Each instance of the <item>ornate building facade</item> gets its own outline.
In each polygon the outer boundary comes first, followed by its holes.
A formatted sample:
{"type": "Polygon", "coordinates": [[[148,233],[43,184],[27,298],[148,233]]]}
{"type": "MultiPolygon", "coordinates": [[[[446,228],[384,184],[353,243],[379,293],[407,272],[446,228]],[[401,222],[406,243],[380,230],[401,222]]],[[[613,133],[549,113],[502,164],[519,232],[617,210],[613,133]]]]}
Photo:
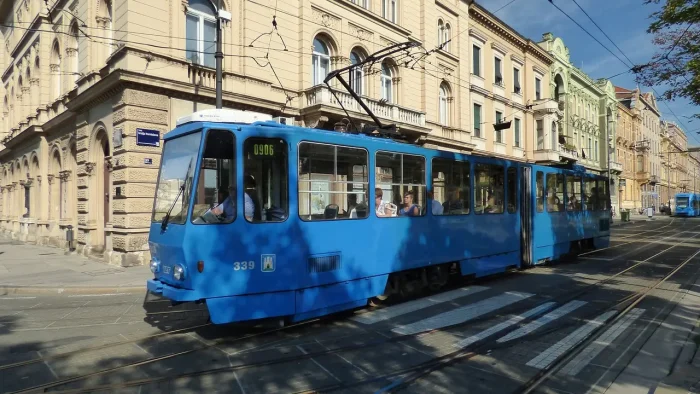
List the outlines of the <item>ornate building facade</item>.
{"type": "Polygon", "coordinates": [[[642,93],[638,87],[632,90],[619,87],[615,87],[616,96],[621,104],[631,111],[633,115],[637,117],[639,130],[634,140],[635,160],[635,181],[634,188],[639,191],[639,204],[641,208],[652,207],[657,208],[661,205],[659,184],[661,171],[660,155],[661,151],[661,124],[660,120],[661,114],[657,106],[655,97],[650,93],[642,93]]]}
{"type": "MultiPolygon", "coordinates": [[[[67,248],[66,233],[72,228],[78,253],[102,256],[114,265],[146,264],[150,258],[147,243],[163,134],[174,127],[177,119],[194,111],[215,107],[214,41],[217,10],[210,0],[152,1],[147,3],[135,1],[87,0],[0,0],[0,66],[2,70],[0,126],[0,231],[24,241],[67,248]]],[[[336,82],[328,87],[322,82],[328,72],[352,64],[389,45],[410,41],[423,46],[357,71],[351,78],[353,88],[383,122],[394,122],[401,132],[423,145],[447,150],[495,155],[527,162],[535,157],[537,127],[558,129],[559,107],[549,99],[551,55],[471,1],[437,2],[429,6],[402,0],[311,0],[296,4],[233,0],[223,0],[222,26],[223,48],[223,106],[292,118],[300,125],[330,129],[347,116],[340,103],[359,126],[371,120],[336,82]],[[512,120],[510,128],[497,133],[492,125],[500,120],[512,120]]]]}
{"type": "Polygon", "coordinates": [[[593,80],[571,63],[568,49],[561,38],[555,37],[550,33],[545,33],[539,45],[552,55],[555,61],[551,68],[551,75],[549,87],[551,97],[558,103],[558,127],[544,128],[536,132],[537,144],[535,150],[535,161],[549,163],[561,161],[576,162],[592,172],[611,175],[611,197],[613,209],[618,209],[615,190],[622,167],[615,157],[614,145],[617,119],[617,104],[614,88],[608,80],[593,80]]]}

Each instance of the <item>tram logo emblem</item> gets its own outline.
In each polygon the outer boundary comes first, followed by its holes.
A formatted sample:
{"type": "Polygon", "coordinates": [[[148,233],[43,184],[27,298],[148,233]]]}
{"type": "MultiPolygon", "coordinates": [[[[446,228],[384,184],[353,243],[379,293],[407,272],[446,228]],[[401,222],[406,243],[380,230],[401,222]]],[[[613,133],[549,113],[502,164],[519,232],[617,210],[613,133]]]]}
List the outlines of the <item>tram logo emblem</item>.
{"type": "Polygon", "coordinates": [[[261,256],[261,268],[262,272],[273,272],[275,271],[276,261],[276,255],[274,254],[264,254],[262,255],[261,256]]]}

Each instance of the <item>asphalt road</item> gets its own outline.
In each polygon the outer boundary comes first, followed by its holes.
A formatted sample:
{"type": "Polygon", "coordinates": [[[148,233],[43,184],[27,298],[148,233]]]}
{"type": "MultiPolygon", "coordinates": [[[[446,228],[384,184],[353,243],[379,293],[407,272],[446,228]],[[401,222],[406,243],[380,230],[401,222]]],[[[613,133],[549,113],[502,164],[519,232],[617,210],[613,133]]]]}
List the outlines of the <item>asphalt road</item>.
{"type": "Polygon", "coordinates": [[[34,388],[52,391],[141,393],[192,392],[263,393],[320,390],[344,392],[519,393],[555,364],[559,368],[533,391],[566,393],[635,392],[633,388],[647,386],[673,369],[698,317],[698,300],[688,296],[700,274],[700,220],[680,219],[615,227],[610,248],[581,256],[575,261],[531,269],[465,284],[455,289],[398,304],[348,313],[291,327],[208,326],[205,308],[192,304],[171,307],[168,301],[132,295],[0,296],[0,392],[15,392],[34,388]],[[616,313],[625,310],[634,294],[648,294],[616,319],[616,313]],[[675,274],[662,283],[657,282],[682,264],[675,274]],[[574,350],[578,350],[567,362],[556,364],[574,350]],[[596,340],[585,344],[592,334],[596,340]]]}

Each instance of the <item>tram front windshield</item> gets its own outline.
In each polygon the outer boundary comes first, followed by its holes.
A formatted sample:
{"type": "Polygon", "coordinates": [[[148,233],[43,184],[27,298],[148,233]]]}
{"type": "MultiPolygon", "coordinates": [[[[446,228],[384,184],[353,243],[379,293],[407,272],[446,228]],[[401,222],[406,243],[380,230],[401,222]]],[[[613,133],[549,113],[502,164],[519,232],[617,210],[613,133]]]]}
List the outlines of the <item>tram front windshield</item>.
{"type": "Polygon", "coordinates": [[[169,223],[180,224],[185,223],[189,205],[191,189],[201,138],[201,131],[174,139],[166,141],[163,150],[161,168],[157,187],[152,222],[161,222],[170,210],[169,223]]]}
{"type": "Polygon", "coordinates": [[[688,206],[689,198],[687,197],[677,197],[676,200],[676,207],[679,208],[687,208],[688,206]]]}

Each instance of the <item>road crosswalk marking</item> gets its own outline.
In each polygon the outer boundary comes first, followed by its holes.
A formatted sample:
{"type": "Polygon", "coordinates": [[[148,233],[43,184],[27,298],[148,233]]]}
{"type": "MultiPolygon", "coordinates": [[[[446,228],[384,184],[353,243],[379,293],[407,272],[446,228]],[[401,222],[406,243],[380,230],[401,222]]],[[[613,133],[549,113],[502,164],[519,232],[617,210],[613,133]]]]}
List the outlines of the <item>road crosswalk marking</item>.
{"type": "Polygon", "coordinates": [[[587,302],[575,300],[564,305],[519,329],[514,331],[496,341],[501,343],[516,339],[529,334],[535,331],[545,325],[557,319],[562,317],[586,304],[587,302]]]}
{"type": "Polygon", "coordinates": [[[537,368],[542,369],[546,368],[554,361],[563,354],[568,351],[574,346],[582,341],[598,327],[604,323],[617,313],[615,310],[606,312],[585,324],[532,359],[526,365],[537,368]]]}
{"type": "Polygon", "coordinates": [[[420,299],[380,309],[370,311],[359,315],[353,316],[350,320],[365,324],[373,324],[378,322],[387,320],[441,303],[455,300],[455,299],[478,293],[490,289],[487,287],[475,286],[462,288],[443,293],[420,299]]]}
{"type": "Polygon", "coordinates": [[[511,326],[517,324],[521,321],[538,315],[547,311],[557,304],[554,302],[548,302],[532,309],[520,315],[515,316],[506,321],[492,327],[477,334],[464,339],[454,344],[455,347],[460,348],[464,348],[472,344],[506,329],[511,326]]]}
{"type": "Polygon", "coordinates": [[[441,328],[468,321],[506,306],[533,296],[534,294],[518,292],[506,292],[506,293],[458,308],[406,325],[400,326],[391,331],[403,335],[407,335],[441,328]]]}
{"type": "Polygon", "coordinates": [[[575,376],[597,356],[603,349],[609,345],[637,319],[645,312],[645,310],[636,308],[617,322],[595,341],[587,347],[564,367],[560,372],[571,376],[575,376]]]}

